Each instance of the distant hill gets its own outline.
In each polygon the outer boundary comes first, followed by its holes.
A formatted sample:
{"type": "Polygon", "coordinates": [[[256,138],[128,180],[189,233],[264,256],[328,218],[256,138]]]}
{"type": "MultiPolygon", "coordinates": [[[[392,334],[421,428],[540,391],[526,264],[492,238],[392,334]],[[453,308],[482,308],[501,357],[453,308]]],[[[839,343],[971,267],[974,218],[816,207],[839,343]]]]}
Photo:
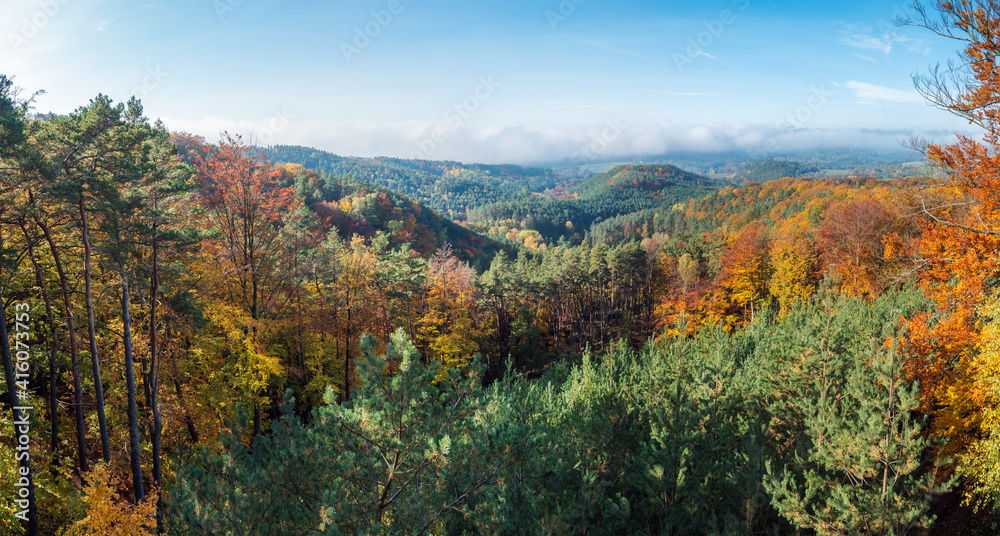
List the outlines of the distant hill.
{"type": "Polygon", "coordinates": [[[660,200],[669,197],[681,197],[688,198],[702,195],[729,184],[685,171],[677,167],[666,164],[647,164],[645,165],[622,165],[614,167],[606,172],[595,175],[578,185],[570,189],[570,193],[579,194],[582,199],[595,199],[612,194],[612,192],[623,192],[630,196],[660,200]],[[693,192],[697,195],[687,195],[693,192]]]}
{"type": "Polygon", "coordinates": [[[302,165],[277,161],[275,164],[280,173],[280,180],[284,185],[293,187],[313,212],[346,239],[356,234],[370,238],[380,231],[389,236],[391,246],[409,244],[411,248],[427,258],[441,247],[450,244],[457,255],[481,271],[487,268],[494,255],[501,250],[512,251],[512,245],[477,233],[454,222],[418,201],[373,182],[359,180],[348,175],[339,175],[311,170],[302,165]]]}
{"type": "Polygon", "coordinates": [[[703,197],[731,183],[688,172],[668,164],[621,165],[591,177],[567,190],[568,198],[556,199],[540,196],[495,203],[469,210],[469,222],[484,231],[510,237],[523,235],[520,231],[538,232],[537,241],[551,243],[563,238],[578,241],[603,221],[651,210],[668,210],[676,204],[703,197]]]}
{"type": "Polygon", "coordinates": [[[312,148],[297,146],[273,146],[262,150],[273,162],[294,163],[318,171],[322,170],[335,175],[350,175],[359,180],[375,183],[423,202],[449,219],[464,220],[468,209],[492,203],[526,197],[533,192],[540,192],[555,187],[561,179],[550,169],[505,165],[466,164],[452,161],[409,160],[385,157],[366,158],[342,156],[312,148]]]}
{"type": "MultiPolygon", "coordinates": [[[[273,164],[282,183],[293,188],[307,206],[345,239],[355,234],[371,238],[381,232],[388,236],[392,246],[406,244],[426,258],[449,243],[457,255],[481,271],[488,267],[494,255],[501,250],[512,252],[515,246],[512,242],[483,235],[454,222],[452,214],[442,214],[435,207],[459,205],[464,216],[465,202],[483,203],[513,197],[511,193],[520,182],[537,187],[555,182],[551,171],[510,166],[463,165],[456,162],[431,162],[381,158],[374,159],[342,157],[324,151],[303,147],[278,146],[261,150],[273,164]]],[[[191,163],[195,156],[208,149],[204,138],[188,133],[171,133],[170,140],[185,161],[191,163]]]]}
{"type": "Polygon", "coordinates": [[[736,182],[741,183],[750,182],[763,183],[783,178],[797,178],[819,170],[814,166],[808,166],[795,161],[785,160],[763,159],[747,163],[739,169],[735,178],[736,182]]]}

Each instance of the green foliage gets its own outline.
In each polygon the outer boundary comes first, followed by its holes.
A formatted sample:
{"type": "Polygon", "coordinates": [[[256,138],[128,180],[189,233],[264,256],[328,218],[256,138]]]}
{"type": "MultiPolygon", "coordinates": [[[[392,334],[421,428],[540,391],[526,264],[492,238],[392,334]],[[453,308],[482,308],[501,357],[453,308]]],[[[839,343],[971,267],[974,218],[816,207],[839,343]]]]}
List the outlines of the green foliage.
{"type": "Polygon", "coordinates": [[[787,177],[799,177],[806,173],[817,171],[815,167],[807,166],[795,161],[768,159],[763,159],[751,162],[741,167],[737,173],[737,181],[742,182],[751,182],[762,183],[787,177]]]}
{"type": "Polygon", "coordinates": [[[492,444],[481,422],[486,418],[475,406],[482,388],[475,373],[463,378],[456,373],[435,384],[438,365],[426,366],[402,330],[395,332],[384,356],[376,355],[374,338],[365,337],[362,342],[363,358],[357,368],[363,382],[350,406],[338,406],[331,391],[325,405],[315,410],[308,425],[290,413],[292,399],[286,399],[286,415],[272,426],[271,435],[257,437],[249,448],[238,439],[245,434],[238,425],[224,436],[224,448],[220,455],[204,449],[182,470],[170,495],[170,514],[176,528],[190,534],[241,534],[246,535],[419,533],[460,522],[463,505],[494,479],[498,462],[489,450],[492,444]]]}
{"type": "MultiPolygon", "coordinates": [[[[936,486],[924,463],[929,443],[920,437],[913,387],[901,379],[897,320],[926,306],[915,292],[896,293],[869,304],[826,290],[810,303],[797,304],[781,322],[763,318],[741,332],[705,331],[696,337],[663,338],[636,351],[619,341],[598,358],[586,352],[577,367],[554,366],[537,381],[506,377],[483,391],[474,366],[466,377],[454,371],[437,383],[438,365],[424,365],[402,330],[395,332],[384,356],[376,356],[374,339],[365,336],[358,372],[362,382],[351,405],[335,406],[332,392],[308,422],[287,414],[249,448],[230,434],[220,455],[204,451],[187,463],[170,497],[171,517],[194,534],[231,534],[238,525],[244,534],[434,533],[451,534],[792,534],[797,526],[831,534],[894,533],[908,526],[927,526],[927,501],[946,487],[936,486]]],[[[494,285],[509,285],[510,260],[502,259],[488,272],[494,285]]],[[[494,291],[510,299],[512,289],[494,291]]]]}
{"type": "Polygon", "coordinates": [[[350,176],[400,193],[426,204],[447,217],[460,219],[469,209],[493,202],[527,197],[530,192],[541,192],[556,185],[556,178],[552,170],[508,165],[463,164],[451,161],[409,160],[383,157],[373,158],[343,157],[315,149],[296,146],[273,146],[262,151],[273,161],[300,164],[310,169],[342,176],[350,176]]]}
{"type": "Polygon", "coordinates": [[[810,306],[796,309],[786,322],[789,328],[777,340],[771,383],[775,393],[770,408],[781,424],[775,430],[787,450],[769,465],[765,486],[772,495],[775,508],[794,525],[828,535],[869,534],[900,534],[915,528],[927,528],[933,519],[927,512],[932,495],[946,491],[952,483],[936,484],[936,472],[925,467],[931,441],[921,435],[925,424],[913,414],[919,403],[916,384],[906,381],[902,369],[905,354],[901,351],[902,337],[898,326],[902,315],[914,313],[914,295],[888,295],[865,307],[860,300],[845,298],[824,289],[810,306]]]}
{"type": "Polygon", "coordinates": [[[681,170],[673,165],[635,165],[617,166],[604,173],[597,174],[571,189],[571,192],[579,194],[582,199],[595,199],[608,196],[612,191],[619,191],[628,198],[639,198],[646,197],[672,204],[681,198],[685,199],[698,197],[714,190],[726,183],[681,170]]]}
{"type": "MultiPolygon", "coordinates": [[[[384,232],[392,246],[408,245],[428,259],[437,249],[450,244],[459,257],[468,262],[486,265],[496,252],[509,247],[455,223],[427,206],[427,202],[412,198],[383,186],[381,179],[359,180],[353,174],[339,175],[279,164],[279,170],[284,169],[281,182],[285,186],[293,187],[298,195],[324,223],[326,227],[335,230],[340,237],[348,241],[354,234],[370,238],[384,232]]],[[[272,156],[276,158],[286,154],[272,151],[272,156]]]]}
{"type": "Polygon", "coordinates": [[[690,173],[668,165],[630,165],[616,167],[604,173],[594,176],[568,190],[578,198],[570,199],[556,199],[538,196],[510,199],[480,206],[468,212],[468,220],[484,227],[504,226],[537,231],[548,242],[555,242],[562,238],[570,239],[580,231],[589,230],[594,241],[611,243],[632,238],[632,232],[650,227],[657,211],[665,213],[676,204],[703,197],[726,183],[690,173]]]}

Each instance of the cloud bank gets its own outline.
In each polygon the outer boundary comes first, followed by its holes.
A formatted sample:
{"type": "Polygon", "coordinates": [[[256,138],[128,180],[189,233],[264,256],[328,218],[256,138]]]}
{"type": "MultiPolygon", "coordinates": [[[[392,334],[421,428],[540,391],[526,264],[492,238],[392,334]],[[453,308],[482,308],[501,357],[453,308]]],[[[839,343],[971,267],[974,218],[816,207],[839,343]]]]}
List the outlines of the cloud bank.
{"type": "Polygon", "coordinates": [[[868,100],[885,101],[907,103],[925,103],[926,99],[915,90],[902,90],[851,80],[846,83],[845,87],[855,92],[856,96],[861,99],[868,100]]]}
{"type": "Polygon", "coordinates": [[[746,152],[755,157],[776,156],[785,153],[826,149],[853,148],[871,150],[903,150],[905,143],[915,137],[939,144],[954,140],[954,133],[944,130],[796,129],[738,123],[664,124],[626,125],[614,121],[585,127],[555,126],[548,127],[457,125],[448,122],[350,123],[323,123],[303,121],[277,112],[274,117],[258,121],[241,121],[212,117],[195,121],[163,118],[170,130],[193,132],[215,142],[221,132],[239,133],[261,145],[303,145],[345,156],[383,156],[489,163],[539,164],[604,162],[681,152],[746,152]]]}

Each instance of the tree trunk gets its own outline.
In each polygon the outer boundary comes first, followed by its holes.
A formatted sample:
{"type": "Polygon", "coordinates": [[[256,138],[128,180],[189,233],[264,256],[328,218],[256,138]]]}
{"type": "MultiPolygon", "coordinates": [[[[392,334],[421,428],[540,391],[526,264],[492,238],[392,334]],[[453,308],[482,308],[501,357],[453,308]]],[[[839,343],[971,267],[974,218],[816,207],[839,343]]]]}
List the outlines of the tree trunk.
{"type": "Polygon", "coordinates": [[[183,392],[180,383],[175,376],[173,380],[176,395],[177,395],[179,404],[184,411],[184,416],[187,429],[193,443],[198,443],[199,437],[195,426],[190,414],[184,406],[183,397],[183,392]]]}
{"type": "Polygon", "coordinates": [[[347,323],[346,336],[345,357],[343,387],[343,402],[347,403],[350,399],[350,373],[351,347],[352,311],[349,303],[347,310],[347,323]]]}
{"type": "Polygon", "coordinates": [[[123,322],[123,341],[125,353],[125,361],[127,392],[127,416],[129,432],[129,444],[135,501],[137,504],[143,500],[144,496],[140,456],[137,412],[136,405],[136,385],[134,371],[132,340],[130,330],[131,321],[129,299],[129,284],[124,264],[121,264],[121,288],[122,292],[121,299],[123,322]]]}
{"type": "Polygon", "coordinates": [[[8,402],[12,409],[14,422],[16,458],[20,463],[20,471],[26,473],[23,477],[27,483],[28,497],[26,498],[28,514],[28,536],[39,536],[37,511],[35,503],[33,476],[28,448],[30,440],[28,436],[29,422],[28,417],[20,406],[17,386],[8,335],[5,311],[5,302],[0,295],[0,354],[2,358],[8,394],[8,402]]]}
{"type": "Polygon", "coordinates": [[[81,190],[79,201],[79,212],[81,220],[84,251],[84,274],[86,307],[88,319],[88,330],[90,341],[90,349],[92,366],[94,378],[95,395],[102,446],[102,454],[105,462],[110,463],[111,459],[105,408],[105,402],[100,369],[96,335],[96,329],[92,296],[90,263],[91,251],[87,214],[84,205],[84,196],[81,190]]]}
{"type": "MultiPolygon", "coordinates": [[[[162,425],[158,402],[158,374],[160,362],[160,356],[157,338],[157,306],[159,286],[159,278],[158,255],[159,251],[156,224],[153,228],[152,259],[150,318],[150,362],[148,376],[145,383],[147,387],[148,394],[153,420],[151,432],[151,439],[153,451],[153,479],[154,485],[157,489],[157,530],[159,531],[162,525],[162,490],[160,456],[160,444],[162,425]]],[[[166,327],[166,336],[169,340],[170,331],[168,319],[166,327]]]]}
{"type": "MultiPolygon", "coordinates": [[[[71,292],[68,278],[61,261],[61,257],[52,236],[50,228],[39,218],[35,217],[36,222],[42,231],[50,248],[59,278],[61,288],[64,314],[67,322],[71,359],[71,365],[73,381],[75,417],[78,454],[78,467],[82,474],[89,470],[86,449],[86,434],[83,411],[82,392],[82,385],[79,364],[79,356],[76,335],[76,328],[71,305],[71,292]]],[[[29,191],[29,199],[34,205],[34,196],[29,191]]]]}
{"type": "Polygon", "coordinates": [[[305,367],[305,347],[304,336],[303,313],[301,301],[301,285],[297,284],[296,294],[297,310],[297,327],[299,343],[299,362],[298,364],[304,371],[305,367]]]}
{"type": "Polygon", "coordinates": [[[46,320],[50,334],[49,393],[50,419],[50,446],[53,464],[59,465],[59,435],[57,383],[58,375],[58,356],[59,342],[55,319],[50,297],[47,291],[41,268],[35,255],[34,247],[27,231],[27,227],[22,223],[21,228],[26,240],[28,251],[28,255],[34,270],[36,282],[42,294],[46,312],[46,320]]]}

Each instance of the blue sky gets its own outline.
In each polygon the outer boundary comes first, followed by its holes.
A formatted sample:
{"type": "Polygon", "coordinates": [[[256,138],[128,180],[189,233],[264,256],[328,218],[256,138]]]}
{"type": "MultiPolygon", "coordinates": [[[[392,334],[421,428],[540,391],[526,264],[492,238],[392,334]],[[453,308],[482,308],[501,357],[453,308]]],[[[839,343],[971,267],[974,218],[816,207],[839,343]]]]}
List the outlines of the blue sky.
{"type": "Polygon", "coordinates": [[[204,0],[17,0],[0,0],[1,70],[27,91],[47,90],[37,101],[38,111],[68,112],[102,92],[117,100],[140,95],[150,118],[160,118],[173,130],[191,131],[215,141],[222,130],[250,135],[262,144],[302,144],[357,157],[381,155],[495,162],[601,161],[675,151],[747,150],[762,155],[821,147],[897,148],[901,139],[917,133],[934,140],[969,127],[945,112],[929,107],[913,90],[911,75],[955,57],[957,44],[916,28],[897,28],[892,22],[905,4],[879,1],[797,2],[754,0],[680,1],[544,0],[354,0],[350,1],[204,0]]]}

